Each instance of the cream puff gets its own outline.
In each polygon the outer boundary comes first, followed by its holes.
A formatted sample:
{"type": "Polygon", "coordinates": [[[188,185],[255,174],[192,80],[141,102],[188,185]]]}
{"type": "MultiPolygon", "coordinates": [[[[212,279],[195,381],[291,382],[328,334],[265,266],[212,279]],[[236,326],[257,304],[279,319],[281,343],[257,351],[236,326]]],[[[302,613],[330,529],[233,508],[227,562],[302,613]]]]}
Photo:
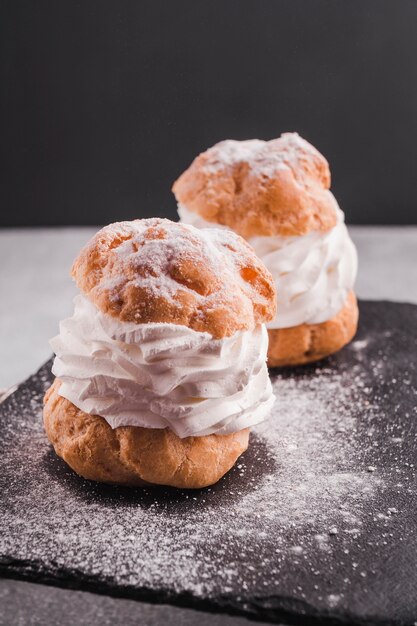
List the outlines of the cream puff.
{"type": "Polygon", "coordinates": [[[185,488],[199,488],[215,483],[231,468],[248,445],[250,428],[266,418],[274,399],[266,365],[268,337],[265,324],[275,317],[276,297],[273,278],[246,242],[232,231],[217,229],[203,231],[190,226],[156,218],[111,224],[98,232],[80,253],[72,268],[72,275],[79,289],[73,316],[61,322],[59,335],[50,342],[56,355],[53,366],[55,380],[45,396],[44,423],[47,435],[57,453],[76,472],[87,479],[125,485],[157,484],[185,488]]]}
{"type": "Polygon", "coordinates": [[[344,222],[344,215],[330,190],[330,173],[327,161],[315,148],[296,133],[286,133],[276,140],[222,141],[198,156],[173,185],[181,222],[191,224],[199,228],[220,227],[233,230],[247,240],[273,276],[277,289],[278,304],[276,317],[267,324],[269,336],[268,365],[273,366],[297,365],[318,360],[339,350],[353,338],[357,329],[358,315],[357,301],[353,289],[357,271],[357,253],[344,222]]]}

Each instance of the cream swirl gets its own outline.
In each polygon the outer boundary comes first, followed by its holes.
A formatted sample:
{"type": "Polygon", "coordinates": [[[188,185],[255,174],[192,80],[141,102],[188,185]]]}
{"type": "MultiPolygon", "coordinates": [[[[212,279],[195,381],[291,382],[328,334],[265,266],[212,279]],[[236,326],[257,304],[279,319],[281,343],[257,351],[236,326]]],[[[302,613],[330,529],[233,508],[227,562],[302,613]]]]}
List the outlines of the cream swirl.
{"type": "Polygon", "coordinates": [[[228,338],[215,339],[208,333],[195,331],[185,326],[165,323],[138,324],[119,321],[101,312],[82,294],[75,298],[75,314],[60,323],[60,334],[49,342],[56,355],[52,371],[62,382],[59,393],[85,412],[102,416],[114,428],[121,426],[136,426],[148,428],[170,428],[180,437],[231,433],[254,425],[264,420],[274,401],[266,364],[268,338],[265,326],[260,324],[252,331],[241,331],[228,338]]]}
{"type": "MultiPolygon", "coordinates": [[[[335,201],[335,208],[337,212],[337,225],[325,233],[313,231],[305,235],[288,237],[278,236],[258,236],[247,239],[255,252],[272,274],[277,288],[277,316],[267,324],[267,328],[274,329],[293,327],[304,323],[313,324],[321,323],[330,319],[342,309],[346,301],[349,291],[353,288],[357,272],[357,253],[344,222],[344,214],[335,201]]],[[[178,211],[181,221],[199,228],[229,228],[212,222],[205,221],[202,217],[179,204],[178,211]]]]}

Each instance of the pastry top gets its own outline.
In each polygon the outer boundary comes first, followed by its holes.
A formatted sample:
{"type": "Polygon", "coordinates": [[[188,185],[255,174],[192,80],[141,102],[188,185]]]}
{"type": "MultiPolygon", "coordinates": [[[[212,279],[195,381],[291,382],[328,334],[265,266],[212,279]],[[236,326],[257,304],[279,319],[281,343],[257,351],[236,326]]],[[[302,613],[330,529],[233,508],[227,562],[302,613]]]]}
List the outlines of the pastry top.
{"type": "Polygon", "coordinates": [[[198,156],[173,185],[173,191],[179,203],[209,221],[227,226],[244,237],[277,235],[290,236],[302,235],[312,231],[327,231],[335,226],[337,204],[330,190],[330,174],[328,162],[315,148],[296,133],[284,133],[280,138],[269,141],[254,140],[242,141],[227,140],[219,143],[198,156]]]}
{"type": "Polygon", "coordinates": [[[272,276],[245,241],[233,232],[220,229],[199,230],[191,226],[172,222],[166,219],[153,218],[115,223],[101,229],[83,249],[73,264],[72,274],[79,288],[100,310],[123,322],[180,324],[201,332],[207,332],[216,338],[230,336],[240,330],[252,330],[257,324],[273,320],[276,310],[276,293],[272,276]]]}

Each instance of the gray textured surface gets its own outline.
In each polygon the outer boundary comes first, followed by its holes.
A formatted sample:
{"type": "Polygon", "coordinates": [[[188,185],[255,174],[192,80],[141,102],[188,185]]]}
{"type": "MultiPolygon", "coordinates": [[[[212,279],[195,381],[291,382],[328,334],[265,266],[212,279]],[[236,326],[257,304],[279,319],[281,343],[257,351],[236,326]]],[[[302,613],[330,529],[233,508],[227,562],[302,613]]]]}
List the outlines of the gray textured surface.
{"type": "MultiPolygon", "coordinates": [[[[70,313],[76,289],[69,276],[69,270],[73,260],[80,248],[96,230],[91,228],[64,228],[60,229],[18,230],[0,230],[0,334],[0,389],[8,387],[24,379],[36,370],[51,354],[47,340],[57,332],[58,321],[70,313]]],[[[403,227],[354,227],[350,229],[359,252],[360,269],[357,284],[357,294],[364,299],[385,299],[417,303],[417,226],[403,227]]]]}
{"type": "Polygon", "coordinates": [[[169,623],[175,626],[248,626],[252,623],[244,618],[221,616],[163,605],[154,605],[78,591],[62,589],[13,580],[0,580],[0,626],[140,626],[161,626],[169,623]]]}

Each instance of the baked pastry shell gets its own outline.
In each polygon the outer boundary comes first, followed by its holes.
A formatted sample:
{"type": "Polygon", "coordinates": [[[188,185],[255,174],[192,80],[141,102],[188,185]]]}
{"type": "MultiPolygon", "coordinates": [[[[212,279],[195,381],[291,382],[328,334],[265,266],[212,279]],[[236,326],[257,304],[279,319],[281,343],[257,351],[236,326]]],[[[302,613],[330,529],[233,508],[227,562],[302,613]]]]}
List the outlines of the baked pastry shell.
{"type": "Polygon", "coordinates": [[[152,429],[130,426],[125,426],[112,429],[103,417],[85,413],[68,400],[59,395],[60,380],[56,378],[44,397],[44,424],[47,435],[57,454],[79,475],[93,481],[130,486],[163,485],[188,489],[204,488],[215,483],[232,468],[238,457],[248,448],[249,428],[226,435],[211,434],[207,436],[180,438],[170,429],[152,429]]]}
{"type": "Polygon", "coordinates": [[[356,295],[354,291],[350,291],[343,307],[334,317],[327,321],[317,324],[303,324],[293,327],[281,329],[269,329],[268,367],[295,366],[314,362],[324,358],[338,351],[351,341],[355,334],[357,329],[359,313],[356,295]]]}
{"type": "Polygon", "coordinates": [[[196,157],[192,163],[173,184],[172,190],[178,202],[199,215],[207,221],[227,226],[246,239],[255,236],[301,236],[313,231],[327,232],[337,224],[336,203],[330,189],[331,176],[327,160],[315,147],[295,133],[284,133],[281,137],[264,143],[262,155],[254,157],[243,157],[230,164],[225,155],[225,147],[231,142],[225,141],[218,143],[196,157]],[[281,166],[270,171],[269,159],[275,156],[281,160],[281,166]]]}
{"type": "Polygon", "coordinates": [[[247,242],[232,231],[218,233],[209,247],[200,230],[165,219],[152,218],[110,224],[99,231],[80,252],[72,267],[72,275],[80,291],[103,313],[122,323],[171,323],[186,326],[198,332],[209,332],[215,339],[230,336],[241,330],[252,330],[259,324],[272,320],[276,312],[276,290],[272,276],[247,242]]]}

